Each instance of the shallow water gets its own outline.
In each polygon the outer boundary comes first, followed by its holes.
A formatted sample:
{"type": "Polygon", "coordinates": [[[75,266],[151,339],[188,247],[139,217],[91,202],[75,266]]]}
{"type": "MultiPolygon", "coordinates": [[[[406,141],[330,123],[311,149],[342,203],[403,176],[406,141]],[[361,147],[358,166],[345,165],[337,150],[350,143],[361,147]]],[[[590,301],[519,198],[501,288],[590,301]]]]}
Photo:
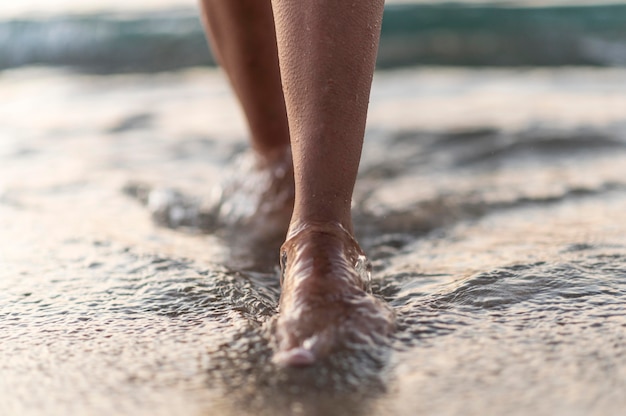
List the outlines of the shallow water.
{"type": "Polygon", "coordinates": [[[379,74],[374,88],[370,126],[355,201],[355,220],[360,239],[374,266],[372,289],[396,311],[398,329],[387,342],[340,353],[313,369],[280,370],[271,363],[271,330],[279,296],[276,250],[269,245],[236,251],[203,229],[204,201],[232,156],[242,152],[242,124],[223,82],[213,71],[146,77],[92,78],[53,73],[17,72],[0,81],[0,88],[16,100],[0,113],[0,415],[202,414],[482,414],[596,415],[619,414],[626,404],[626,140],[620,90],[612,96],[611,82],[626,79],[626,73],[613,71],[549,72],[454,72],[432,71],[379,74]],[[175,189],[172,207],[182,200],[187,208],[174,229],[152,224],[149,210],[127,194],[134,183],[148,184],[144,191],[175,189]],[[419,116],[396,123],[389,106],[401,100],[419,116]],[[483,124],[459,126],[462,117],[441,117],[442,108],[452,112],[464,105],[475,112],[465,118],[483,124]],[[419,104],[426,99],[440,107],[427,111],[419,104]],[[513,95],[518,98],[509,108],[500,104],[513,95]],[[536,102],[552,104],[537,111],[536,102]],[[42,115],[29,120],[30,111],[42,115]]]}

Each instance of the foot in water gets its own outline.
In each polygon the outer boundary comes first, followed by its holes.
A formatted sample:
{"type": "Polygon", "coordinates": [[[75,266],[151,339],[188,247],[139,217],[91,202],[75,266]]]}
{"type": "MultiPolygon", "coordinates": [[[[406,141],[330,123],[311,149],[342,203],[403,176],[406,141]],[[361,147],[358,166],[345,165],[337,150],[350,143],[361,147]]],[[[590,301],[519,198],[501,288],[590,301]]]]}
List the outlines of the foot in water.
{"type": "Polygon", "coordinates": [[[295,189],[291,153],[288,148],[279,151],[274,154],[262,157],[255,152],[249,152],[241,155],[234,165],[234,169],[226,174],[220,185],[215,190],[209,202],[211,222],[210,227],[218,234],[240,233],[245,231],[246,239],[254,240],[263,239],[270,237],[283,237],[286,232],[293,209],[295,189]]]}
{"type": "Polygon", "coordinates": [[[184,194],[172,188],[154,188],[146,184],[138,183],[128,183],[122,191],[146,205],[153,219],[157,224],[171,228],[187,227],[220,236],[229,239],[254,242],[278,239],[282,240],[286,234],[293,209],[295,190],[291,152],[288,147],[264,156],[251,150],[238,156],[232,166],[224,171],[218,184],[214,186],[207,198],[200,198],[184,194]]]}
{"type": "Polygon", "coordinates": [[[334,351],[359,345],[374,344],[393,330],[394,322],[393,313],[389,307],[369,293],[369,270],[367,260],[355,239],[338,223],[326,224],[308,224],[293,228],[281,249],[281,282],[282,288],[276,332],[278,344],[274,359],[275,363],[286,366],[308,366],[326,357],[334,351]]]}

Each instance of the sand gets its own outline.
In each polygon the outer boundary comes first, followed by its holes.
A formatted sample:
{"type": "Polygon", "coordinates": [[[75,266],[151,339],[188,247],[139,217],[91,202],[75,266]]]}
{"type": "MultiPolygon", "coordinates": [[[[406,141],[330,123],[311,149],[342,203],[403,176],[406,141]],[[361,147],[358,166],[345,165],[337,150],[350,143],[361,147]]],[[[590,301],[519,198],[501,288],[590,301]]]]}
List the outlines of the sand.
{"type": "Polygon", "coordinates": [[[626,69],[471,70],[440,68],[418,68],[376,73],[362,166],[355,196],[355,215],[360,238],[374,264],[374,291],[394,308],[400,325],[386,349],[349,354],[328,367],[289,375],[271,366],[265,329],[275,313],[279,292],[275,270],[234,263],[228,245],[194,227],[171,229],[154,224],[147,209],[122,191],[130,182],[174,189],[199,200],[207,196],[230,161],[246,147],[243,119],[221,73],[216,70],[199,69],[154,75],[92,76],[34,68],[3,72],[0,87],[0,415],[344,414],[403,415],[428,414],[457,415],[617,415],[626,405],[625,303],[626,293],[626,69]]]}

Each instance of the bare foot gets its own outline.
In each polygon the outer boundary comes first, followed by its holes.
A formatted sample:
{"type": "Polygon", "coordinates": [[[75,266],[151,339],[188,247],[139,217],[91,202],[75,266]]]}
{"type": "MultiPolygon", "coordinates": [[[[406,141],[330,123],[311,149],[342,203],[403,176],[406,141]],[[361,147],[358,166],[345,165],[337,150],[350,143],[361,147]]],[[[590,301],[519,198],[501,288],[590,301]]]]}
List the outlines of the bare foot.
{"type": "Polygon", "coordinates": [[[129,183],[124,188],[125,193],[146,205],[156,223],[170,228],[187,227],[205,232],[212,233],[233,241],[256,243],[263,241],[283,240],[288,228],[294,204],[295,189],[292,158],[290,150],[287,146],[270,155],[262,156],[251,150],[239,156],[230,168],[225,169],[220,182],[205,200],[184,194],[174,189],[166,188],[156,188],[140,183],[129,183]]]}
{"type": "Polygon", "coordinates": [[[289,222],[293,209],[295,189],[291,153],[288,148],[279,150],[274,154],[262,157],[252,151],[244,154],[235,162],[234,167],[215,190],[209,203],[212,208],[213,227],[217,233],[239,233],[245,230],[246,238],[251,240],[278,236],[282,237],[286,234],[289,222]]]}
{"type": "Polygon", "coordinates": [[[289,366],[308,366],[327,356],[336,350],[354,345],[375,343],[378,338],[387,336],[393,329],[394,322],[393,313],[384,303],[368,293],[369,277],[368,263],[357,242],[340,224],[307,224],[293,229],[281,249],[282,289],[277,327],[278,350],[273,358],[277,364],[289,366]]]}

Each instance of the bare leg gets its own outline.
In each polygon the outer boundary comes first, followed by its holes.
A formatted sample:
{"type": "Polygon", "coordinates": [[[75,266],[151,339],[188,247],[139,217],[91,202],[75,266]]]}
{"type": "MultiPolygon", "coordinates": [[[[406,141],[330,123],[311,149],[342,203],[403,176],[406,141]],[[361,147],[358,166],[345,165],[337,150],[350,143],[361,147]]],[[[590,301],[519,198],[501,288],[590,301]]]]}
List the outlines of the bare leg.
{"type": "Polygon", "coordinates": [[[294,221],[338,221],[348,230],[352,229],[350,213],[351,198],[360,158],[371,84],[378,44],[384,0],[308,0],[304,2],[296,0],[273,0],[283,86],[287,108],[296,176],[296,200],[294,221]]]}
{"type": "Polygon", "coordinates": [[[380,302],[366,292],[363,279],[355,268],[363,253],[352,236],[351,201],[361,153],[370,89],[378,44],[384,0],[307,0],[272,0],[276,29],[281,73],[291,136],[296,186],[295,206],[287,239],[282,249],[283,283],[277,332],[279,343],[276,361],[289,365],[308,365],[347,342],[369,342],[371,338],[388,333],[392,326],[392,313],[380,302]]]}
{"type": "Polygon", "coordinates": [[[225,71],[242,106],[251,132],[252,145],[259,154],[266,155],[283,150],[289,146],[289,130],[279,71],[276,39],[270,0],[201,0],[203,20],[214,54],[225,71]]]}
{"type": "Polygon", "coordinates": [[[345,0],[272,0],[273,21],[268,0],[203,0],[204,18],[216,53],[242,103],[252,134],[253,146],[261,156],[271,159],[275,149],[284,149],[289,130],[295,171],[295,206],[287,239],[281,250],[283,288],[277,325],[278,351],[274,360],[284,365],[307,365],[349,342],[369,342],[378,335],[386,335],[392,328],[392,314],[383,304],[367,293],[363,276],[357,269],[363,253],[352,236],[351,199],[359,163],[384,0],[349,1],[345,0]],[[279,56],[282,85],[278,69],[279,56]],[[272,27],[275,20],[277,37],[272,27]]]}
{"type": "Polygon", "coordinates": [[[256,237],[284,237],[293,208],[294,194],[293,164],[290,151],[289,129],[279,70],[277,48],[273,17],[270,0],[201,0],[203,22],[214,53],[227,75],[244,111],[250,132],[255,161],[244,160],[238,171],[229,174],[222,185],[215,204],[217,225],[230,229],[247,228],[249,237],[253,232],[256,237]]]}

